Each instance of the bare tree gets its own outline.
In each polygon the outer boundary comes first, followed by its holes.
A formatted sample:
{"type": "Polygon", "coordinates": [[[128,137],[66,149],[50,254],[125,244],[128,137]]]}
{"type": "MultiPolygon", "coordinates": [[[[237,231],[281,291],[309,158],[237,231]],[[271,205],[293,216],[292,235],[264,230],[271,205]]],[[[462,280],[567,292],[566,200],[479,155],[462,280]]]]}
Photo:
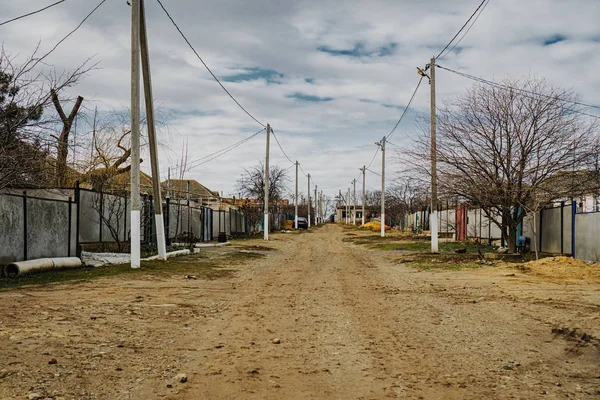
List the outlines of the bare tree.
{"type": "MultiPolygon", "coordinates": [[[[265,186],[264,179],[264,163],[260,162],[259,164],[249,169],[244,169],[244,172],[238,181],[236,190],[245,197],[255,199],[260,203],[264,205],[264,190],[265,186]]],[[[269,199],[277,202],[282,199],[286,192],[286,185],[288,181],[287,171],[274,164],[269,170],[269,199]]]]}
{"type": "Polygon", "coordinates": [[[37,49],[23,63],[17,64],[16,59],[12,57],[2,48],[0,52],[0,187],[36,187],[50,185],[53,180],[53,141],[49,139],[57,121],[55,117],[43,112],[51,102],[51,88],[60,96],[65,89],[74,85],[79,79],[93,68],[86,62],[71,72],[60,72],[36,67],[39,63],[36,53],[37,49]]]}
{"type": "MultiPolygon", "coordinates": [[[[527,78],[523,80],[507,80],[496,86],[476,85],[438,113],[438,182],[441,194],[460,198],[482,208],[485,213],[501,230],[510,250],[515,252],[517,228],[524,218],[528,210],[536,210],[568,192],[569,188],[544,184],[555,175],[565,171],[573,171],[585,168],[590,152],[588,144],[596,135],[596,124],[574,111],[575,95],[570,91],[553,87],[543,80],[527,78]]],[[[429,159],[428,138],[424,137],[420,142],[421,146],[413,153],[421,163],[422,172],[427,172],[429,159]]]]}

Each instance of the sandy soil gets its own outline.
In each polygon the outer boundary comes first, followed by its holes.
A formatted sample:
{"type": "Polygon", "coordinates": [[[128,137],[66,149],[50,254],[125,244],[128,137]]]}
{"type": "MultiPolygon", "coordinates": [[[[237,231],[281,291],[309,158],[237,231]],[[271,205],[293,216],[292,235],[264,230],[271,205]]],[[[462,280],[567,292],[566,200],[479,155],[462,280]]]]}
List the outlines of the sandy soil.
{"type": "Polygon", "coordinates": [[[449,271],[420,271],[392,262],[399,254],[373,251],[341,241],[345,234],[339,226],[329,226],[301,235],[273,235],[267,257],[240,265],[232,277],[213,280],[189,280],[179,276],[137,279],[113,277],[85,283],[65,284],[0,292],[0,399],[62,398],[67,399],[441,399],[583,399],[600,397],[600,309],[600,284],[572,283],[546,280],[507,268],[449,271]]]}

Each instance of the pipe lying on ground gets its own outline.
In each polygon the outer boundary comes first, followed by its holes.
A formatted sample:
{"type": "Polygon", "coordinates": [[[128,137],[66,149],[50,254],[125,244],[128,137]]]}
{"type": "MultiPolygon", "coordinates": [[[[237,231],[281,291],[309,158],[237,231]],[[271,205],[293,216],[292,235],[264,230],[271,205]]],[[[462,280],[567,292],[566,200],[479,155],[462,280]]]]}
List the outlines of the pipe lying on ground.
{"type": "Polygon", "coordinates": [[[5,267],[5,275],[11,278],[15,278],[27,273],[51,270],[56,269],[77,268],[82,266],[82,261],[77,257],[64,257],[60,258],[45,258],[33,260],[15,262],[10,264],[5,267]]]}

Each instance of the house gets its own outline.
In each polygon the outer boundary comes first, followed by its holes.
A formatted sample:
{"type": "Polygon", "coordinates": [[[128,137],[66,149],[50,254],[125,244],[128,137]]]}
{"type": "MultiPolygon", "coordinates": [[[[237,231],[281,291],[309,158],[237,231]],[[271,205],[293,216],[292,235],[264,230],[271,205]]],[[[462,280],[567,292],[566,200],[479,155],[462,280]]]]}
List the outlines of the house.
{"type": "MultiPolygon", "coordinates": [[[[346,217],[348,214],[349,223],[352,223],[355,215],[356,217],[356,224],[362,224],[362,206],[357,204],[355,211],[353,204],[348,206],[348,213],[345,205],[339,205],[336,207],[335,222],[346,223],[346,217]]],[[[379,207],[367,206],[365,208],[365,222],[369,222],[373,218],[378,218],[380,209],[379,207]]]]}
{"type": "Polygon", "coordinates": [[[222,207],[223,203],[218,191],[212,191],[207,188],[195,180],[170,179],[161,182],[161,187],[164,193],[172,199],[177,201],[184,200],[189,200],[198,204],[209,207],[213,209],[219,209],[222,207]]]}

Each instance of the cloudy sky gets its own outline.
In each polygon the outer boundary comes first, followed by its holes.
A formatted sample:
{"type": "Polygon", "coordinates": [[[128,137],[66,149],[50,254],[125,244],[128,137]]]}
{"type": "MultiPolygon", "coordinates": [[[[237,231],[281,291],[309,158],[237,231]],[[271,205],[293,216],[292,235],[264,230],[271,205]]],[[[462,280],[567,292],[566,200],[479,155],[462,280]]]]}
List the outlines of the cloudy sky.
{"type": "MultiPolygon", "coordinates": [[[[318,0],[280,1],[256,0],[161,0],[169,12],[205,62],[243,106],[261,122],[271,124],[285,152],[314,178],[314,182],[330,196],[345,190],[360,173],[358,169],[373,160],[377,141],[390,132],[406,105],[419,78],[416,67],[422,67],[439,53],[477,7],[481,0],[318,0]]],[[[530,76],[544,77],[555,85],[573,89],[585,103],[599,104],[600,76],[596,70],[600,64],[600,0],[490,0],[470,31],[453,51],[438,61],[440,65],[489,79],[530,76]]],[[[154,91],[157,105],[169,115],[169,129],[160,132],[168,148],[161,149],[160,162],[164,180],[167,167],[178,164],[183,143],[189,142],[189,163],[250,136],[261,128],[228,97],[194,55],[155,0],[146,0],[154,91]]],[[[107,0],[76,34],[70,37],[45,61],[58,69],[72,69],[90,57],[101,64],[70,91],[72,95],[82,95],[92,110],[96,105],[102,112],[129,108],[130,9],[125,0],[107,0]]],[[[97,5],[99,0],[69,0],[46,11],[0,27],[0,36],[6,51],[19,58],[29,55],[40,41],[41,51],[50,49],[97,5]]],[[[236,182],[243,170],[256,164],[265,157],[265,134],[261,134],[221,157],[190,169],[185,175],[227,195],[237,195],[236,182]]],[[[393,153],[408,145],[418,130],[417,119],[429,110],[429,86],[424,80],[409,111],[391,140],[397,147],[389,147],[386,175],[391,178],[402,168],[393,153]]],[[[462,93],[472,82],[443,70],[437,70],[438,105],[462,93]]],[[[54,0],[1,0],[0,21],[49,5],[54,0]]],[[[270,162],[284,168],[292,166],[272,139],[270,162]]],[[[379,176],[367,172],[367,187],[375,189],[380,183],[379,176]]],[[[381,162],[379,154],[370,169],[380,172],[381,162]]],[[[300,188],[306,190],[306,178],[301,175],[300,188]]],[[[293,167],[288,172],[293,181],[293,167]]]]}

